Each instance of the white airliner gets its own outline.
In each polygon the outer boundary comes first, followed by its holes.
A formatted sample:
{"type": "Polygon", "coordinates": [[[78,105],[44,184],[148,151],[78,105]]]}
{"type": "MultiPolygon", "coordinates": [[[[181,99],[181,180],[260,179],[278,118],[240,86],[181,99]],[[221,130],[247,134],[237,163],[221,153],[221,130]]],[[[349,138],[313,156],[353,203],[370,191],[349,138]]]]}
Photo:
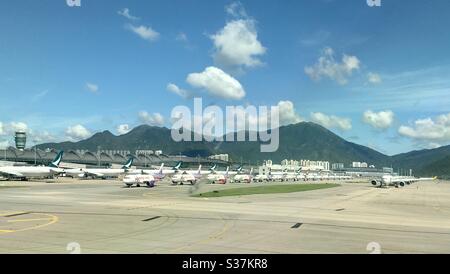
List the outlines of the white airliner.
{"type": "Polygon", "coordinates": [[[199,181],[203,175],[202,174],[201,168],[202,166],[200,165],[197,171],[187,170],[183,171],[179,170],[179,172],[173,175],[172,178],[172,183],[175,184],[181,184],[179,185],[189,184],[193,185],[197,183],[198,179],[199,181]]]}
{"type": "Polygon", "coordinates": [[[82,178],[86,178],[90,177],[95,178],[100,178],[104,179],[109,178],[115,178],[119,177],[119,176],[127,173],[127,172],[131,167],[134,159],[130,158],[122,168],[120,169],[96,168],[98,169],[91,168],[71,169],[65,170],[66,175],[68,175],[74,177],[76,176],[82,178]]]}
{"type": "Polygon", "coordinates": [[[128,174],[133,175],[152,175],[154,178],[155,179],[159,181],[165,178],[166,174],[164,174],[164,164],[165,163],[161,164],[160,168],[156,170],[157,169],[151,170],[145,170],[141,169],[131,170],[128,171],[128,174]]]}
{"type": "Polygon", "coordinates": [[[269,179],[274,182],[278,181],[282,182],[286,181],[287,172],[285,171],[281,171],[283,172],[270,172],[269,175],[269,179]]]}
{"type": "Polygon", "coordinates": [[[126,186],[130,188],[134,185],[138,186],[136,187],[141,187],[141,184],[144,184],[151,188],[155,186],[155,181],[156,181],[154,176],[147,174],[129,174],[131,175],[126,175],[123,180],[123,182],[126,186]]]}
{"type": "Polygon", "coordinates": [[[230,177],[229,171],[229,167],[226,168],[228,169],[224,172],[226,173],[215,173],[208,175],[207,179],[209,183],[216,184],[226,184],[228,181],[230,177]]]}
{"type": "Polygon", "coordinates": [[[59,165],[62,159],[63,155],[63,150],[57,154],[57,155],[53,161],[47,167],[43,166],[12,166],[0,167],[0,174],[8,179],[17,179],[26,180],[30,178],[48,178],[64,173],[63,169],[59,168],[59,165]]]}
{"type": "Polygon", "coordinates": [[[238,183],[251,183],[253,180],[253,169],[252,167],[249,174],[238,174],[234,176],[233,181],[233,182],[238,183]]]}
{"type": "Polygon", "coordinates": [[[436,180],[437,178],[438,177],[428,178],[418,178],[410,176],[400,176],[384,175],[379,179],[375,179],[371,180],[371,185],[377,187],[381,188],[382,187],[393,186],[397,188],[402,187],[404,187],[413,183],[421,181],[427,181],[436,180]]]}
{"type": "Polygon", "coordinates": [[[264,174],[260,174],[256,175],[253,179],[254,182],[269,182],[270,180],[269,176],[264,174]]]}

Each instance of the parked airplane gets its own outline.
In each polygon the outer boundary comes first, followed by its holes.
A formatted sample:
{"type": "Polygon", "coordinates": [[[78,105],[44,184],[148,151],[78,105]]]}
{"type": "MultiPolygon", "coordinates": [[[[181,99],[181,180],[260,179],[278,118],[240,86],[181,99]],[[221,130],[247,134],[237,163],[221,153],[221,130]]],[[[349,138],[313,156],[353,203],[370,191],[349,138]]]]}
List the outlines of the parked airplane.
{"type": "Polygon", "coordinates": [[[270,172],[269,175],[269,180],[274,182],[278,181],[282,182],[286,181],[287,172],[285,171],[281,172],[270,172]]]}
{"type": "Polygon", "coordinates": [[[227,169],[224,174],[219,173],[215,173],[208,175],[207,179],[209,183],[216,184],[226,184],[228,181],[230,177],[229,172],[229,167],[227,167],[227,169]]]}
{"type": "Polygon", "coordinates": [[[249,174],[238,174],[234,176],[233,181],[236,183],[251,183],[253,180],[253,169],[252,167],[249,174]]]}
{"type": "Polygon", "coordinates": [[[59,168],[59,165],[63,157],[63,150],[57,154],[57,155],[53,161],[47,167],[41,166],[12,166],[0,167],[0,174],[8,179],[17,179],[26,180],[30,178],[50,178],[57,175],[64,173],[63,169],[59,168]]]}
{"type": "Polygon", "coordinates": [[[410,176],[400,176],[384,175],[379,179],[375,179],[371,180],[371,185],[377,187],[381,188],[382,187],[393,186],[397,188],[406,186],[419,181],[425,181],[436,180],[437,178],[438,177],[428,178],[418,178],[410,176]]]}
{"type": "Polygon", "coordinates": [[[260,183],[264,182],[268,182],[270,181],[270,177],[268,175],[264,174],[260,174],[256,175],[253,179],[254,182],[260,182],[260,183]]]}
{"type": "Polygon", "coordinates": [[[76,176],[82,178],[88,178],[88,177],[105,179],[108,178],[114,177],[115,178],[126,173],[131,168],[134,158],[130,158],[126,163],[121,169],[103,168],[91,168],[71,169],[65,170],[66,175],[74,177],[76,176]]]}
{"type": "Polygon", "coordinates": [[[142,175],[152,175],[154,178],[155,179],[159,181],[165,178],[166,174],[164,174],[164,164],[165,163],[161,164],[160,168],[156,170],[157,169],[151,170],[145,170],[141,169],[131,170],[128,171],[128,174],[135,175],[141,174],[142,175]]]}
{"type": "Polygon", "coordinates": [[[178,184],[183,185],[187,183],[192,185],[196,184],[199,179],[201,179],[202,175],[201,172],[201,168],[202,166],[200,165],[197,171],[185,170],[187,171],[180,171],[172,176],[172,183],[174,184],[178,184]]]}
{"type": "Polygon", "coordinates": [[[146,187],[154,187],[155,185],[155,181],[156,181],[154,176],[147,174],[129,174],[131,175],[126,175],[123,180],[123,182],[126,186],[130,188],[134,185],[138,186],[136,187],[141,187],[141,184],[144,184],[148,186],[146,187]]]}

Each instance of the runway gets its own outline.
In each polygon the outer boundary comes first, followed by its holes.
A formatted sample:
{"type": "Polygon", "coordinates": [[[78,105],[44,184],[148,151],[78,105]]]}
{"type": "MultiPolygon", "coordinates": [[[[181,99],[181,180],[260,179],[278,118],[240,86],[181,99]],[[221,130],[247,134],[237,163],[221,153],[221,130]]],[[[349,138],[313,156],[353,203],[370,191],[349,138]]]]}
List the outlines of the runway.
{"type": "Polygon", "coordinates": [[[197,198],[189,196],[194,192],[249,185],[202,185],[197,189],[190,186],[172,186],[167,182],[162,182],[155,188],[123,188],[121,181],[81,181],[60,178],[51,183],[41,182],[0,182],[0,253],[198,253],[363,253],[450,253],[450,183],[442,181],[422,182],[400,189],[391,188],[379,189],[363,183],[341,183],[340,187],[312,191],[283,194],[272,194],[214,198],[197,198]]]}

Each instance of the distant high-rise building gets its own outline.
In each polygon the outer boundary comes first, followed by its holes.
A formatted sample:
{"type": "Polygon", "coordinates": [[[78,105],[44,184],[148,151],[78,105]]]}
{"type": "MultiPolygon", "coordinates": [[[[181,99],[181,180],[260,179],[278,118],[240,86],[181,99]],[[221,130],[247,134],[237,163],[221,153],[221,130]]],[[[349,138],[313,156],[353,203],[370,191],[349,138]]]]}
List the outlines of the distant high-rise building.
{"type": "Polygon", "coordinates": [[[332,166],[332,170],[339,170],[344,168],[344,164],[342,163],[333,163],[332,166]]]}

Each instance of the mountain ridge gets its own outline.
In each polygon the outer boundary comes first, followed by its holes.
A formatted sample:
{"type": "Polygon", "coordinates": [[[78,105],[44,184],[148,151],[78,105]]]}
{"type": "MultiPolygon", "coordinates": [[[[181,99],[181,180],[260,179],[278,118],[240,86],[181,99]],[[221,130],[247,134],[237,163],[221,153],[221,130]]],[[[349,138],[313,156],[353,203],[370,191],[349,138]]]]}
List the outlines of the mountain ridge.
{"type": "MultiPolygon", "coordinates": [[[[332,163],[343,163],[348,167],[353,161],[364,162],[380,167],[387,166],[397,168],[411,168],[426,173],[423,169],[435,162],[450,155],[450,146],[427,150],[420,150],[389,156],[368,147],[348,141],[322,126],[311,122],[303,122],[279,127],[280,142],[278,151],[271,153],[260,153],[261,141],[252,142],[248,141],[240,142],[208,142],[204,141],[198,142],[174,142],[171,137],[171,130],[165,127],[158,127],[146,125],[141,125],[136,127],[128,133],[121,135],[115,135],[107,130],[95,134],[90,138],[76,142],[49,143],[38,145],[41,149],[50,148],[64,150],[72,150],[83,149],[95,151],[99,148],[106,150],[161,150],[166,154],[176,155],[181,154],[193,157],[199,156],[204,157],[215,154],[228,153],[233,161],[242,161],[256,164],[269,159],[278,162],[288,159],[326,160],[332,163]]],[[[225,134],[222,140],[227,140],[225,134]]],[[[248,136],[248,130],[245,135],[248,136]]]]}

